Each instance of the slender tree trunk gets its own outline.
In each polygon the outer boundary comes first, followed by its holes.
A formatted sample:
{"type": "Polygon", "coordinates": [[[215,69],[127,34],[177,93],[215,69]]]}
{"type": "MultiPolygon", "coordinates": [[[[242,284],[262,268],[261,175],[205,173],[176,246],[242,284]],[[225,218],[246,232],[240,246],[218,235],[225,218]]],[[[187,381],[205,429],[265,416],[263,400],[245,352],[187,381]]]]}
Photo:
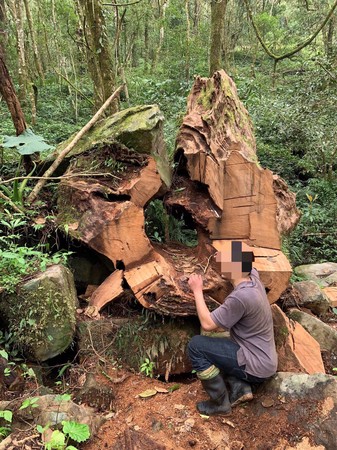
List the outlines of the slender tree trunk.
{"type": "Polygon", "coordinates": [[[185,5],[186,25],[186,45],[185,66],[185,76],[187,81],[189,81],[190,75],[190,40],[191,42],[190,33],[190,27],[189,6],[189,0],[185,0],[185,5]]]}
{"type": "Polygon", "coordinates": [[[31,39],[31,43],[34,57],[34,61],[37,72],[39,76],[42,81],[45,79],[41,61],[36,40],[35,30],[31,13],[28,0],[24,0],[26,15],[31,39]]]}
{"type": "Polygon", "coordinates": [[[115,74],[117,75],[119,67],[122,64],[121,57],[120,45],[121,35],[123,27],[124,18],[126,13],[126,9],[125,8],[121,15],[119,14],[119,10],[117,6],[116,7],[115,18],[116,26],[115,24],[116,29],[115,38],[114,48],[115,62],[115,74]]]}
{"type": "MultiPolygon", "coordinates": [[[[106,26],[101,4],[101,0],[80,0],[80,4],[83,9],[85,20],[83,28],[84,29],[87,45],[87,55],[89,71],[94,85],[94,102],[97,109],[106,101],[114,90],[115,81],[114,70],[114,66],[110,44],[106,31],[106,26]]],[[[109,113],[115,113],[118,109],[118,101],[116,98],[112,103],[109,109],[109,113]]]]}
{"type": "Polygon", "coordinates": [[[199,25],[200,17],[200,13],[201,9],[200,0],[194,0],[194,7],[193,24],[193,30],[195,31],[198,29],[199,25]]]}
{"type": "Polygon", "coordinates": [[[334,50],[333,40],[335,28],[336,18],[334,14],[329,21],[328,28],[327,36],[326,37],[326,53],[327,59],[331,62],[332,62],[334,55],[334,50]]]}
{"type": "Polygon", "coordinates": [[[17,45],[18,65],[19,91],[19,97],[22,104],[26,102],[28,83],[29,85],[28,77],[28,73],[25,54],[25,45],[24,32],[22,20],[22,3],[18,0],[11,0],[8,2],[15,24],[16,40],[17,45]]]}
{"type": "Polygon", "coordinates": [[[169,4],[169,0],[162,0],[162,4],[160,6],[160,2],[158,2],[160,9],[160,16],[159,20],[161,24],[160,26],[159,35],[159,42],[152,63],[151,72],[153,73],[157,65],[162,47],[163,46],[165,29],[165,23],[166,10],[169,4]]]}
{"type": "Polygon", "coordinates": [[[223,68],[222,57],[223,48],[225,31],[225,17],[227,2],[227,0],[212,0],[211,5],[211,38],[210,61],[210,77],[216,71],[223,68]]]}
{"type": "Polygon", "coordinates": [[[144,72],[147,73],[149,68],[149,16],[148,9],[147,9],[145,14],[144,25],[144,72]]]}
{"type": "Polygon", "coordinates": [[[6,30],[7,23],[7,19],[5,6],[5,2],[4,0],[0,0],[0,46],[2,43],[4,49],[5,47],[7,42],[8,34],[6,30]]]}

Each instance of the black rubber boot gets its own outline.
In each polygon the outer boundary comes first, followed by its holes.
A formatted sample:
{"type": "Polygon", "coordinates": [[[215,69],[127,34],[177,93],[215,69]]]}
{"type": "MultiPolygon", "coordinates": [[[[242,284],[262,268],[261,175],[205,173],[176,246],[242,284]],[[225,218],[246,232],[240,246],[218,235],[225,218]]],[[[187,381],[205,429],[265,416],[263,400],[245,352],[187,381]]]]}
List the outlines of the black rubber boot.
{"type": "Polygon", "coordinates": [[[241,403],[249,401],[253,399],[253,396],[250,384],[233,376],[226,376],[225,379],[228,383],[230,387],[230,392],[229,397],[231,406],[233,407],[241,403]]]}
{"type": "Polygon", "coordinates": [[[209,396],[210,400],[197,403],[197,408],[200,413],[208,416],[218,414],[229,414],[231,411],[231,406],[229,400],[228,392],[223,377],[219,374],[214,377],[210,379],[205,380],[201,380],[202,386],[209,396]]]}

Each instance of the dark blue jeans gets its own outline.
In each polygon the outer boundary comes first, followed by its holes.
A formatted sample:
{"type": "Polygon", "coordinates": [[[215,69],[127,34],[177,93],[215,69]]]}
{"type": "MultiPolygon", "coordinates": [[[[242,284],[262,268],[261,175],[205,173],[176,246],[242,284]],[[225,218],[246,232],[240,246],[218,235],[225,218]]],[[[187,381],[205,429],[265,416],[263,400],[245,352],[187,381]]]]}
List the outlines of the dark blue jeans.
{"type": "Polygon", "coordinates": [[[188,352],[193,368],[196,372],[201,372],[207,369],[212,365],[214,365],[219,368],[224,375],[229,375],[253,383],[260,383],[266,380],[264,378],[259,378],[245,372],[245,365],[241,366],[238,365],[237,352],[239,350],[240,346],[229,338],[219,338],[197,335],[191,339],[188,345],[188,352]]]}

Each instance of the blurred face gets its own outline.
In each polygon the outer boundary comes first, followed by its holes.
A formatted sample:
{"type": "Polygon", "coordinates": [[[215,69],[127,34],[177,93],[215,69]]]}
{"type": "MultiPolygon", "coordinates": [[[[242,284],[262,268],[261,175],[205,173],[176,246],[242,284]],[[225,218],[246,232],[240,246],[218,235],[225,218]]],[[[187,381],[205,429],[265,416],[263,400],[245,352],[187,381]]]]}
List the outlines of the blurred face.
{"type": "Polygon", "coordinates": [[[233,280],[248,276],[250,270],[244,271],[247,266],[247,262],[253,262],[253,256],[252,252],[242,252],[243,248],[249,248],[243,243],[239,241],[234,242],[224,242],[222,251],[216,253],[215,256],[216,262],[218,263],[221,274],[225,277],[229,279],[233,280]]]}

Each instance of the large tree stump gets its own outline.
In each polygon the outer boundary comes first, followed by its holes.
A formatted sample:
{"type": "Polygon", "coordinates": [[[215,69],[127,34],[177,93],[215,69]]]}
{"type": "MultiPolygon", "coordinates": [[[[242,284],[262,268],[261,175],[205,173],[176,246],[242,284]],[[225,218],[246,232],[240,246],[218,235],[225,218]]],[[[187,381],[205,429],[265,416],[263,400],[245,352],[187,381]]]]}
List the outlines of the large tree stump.
{"type": "MultiPolygon", "coordinates": [[[[161,166],[159,171],[157,155],[162,151],[162,136],[152,140],[151,155],[137,153],[120,142],[110,139],[106,132],[110,127],[100,126],[104,133],[104,145],[89,147],[86,139],[84,152],[76,151],[67,173],[73,175],[100,163],[97,170],[105,176],[68,178],[61,182],[59,190],[59,220],[75,238],[109,258],[116,268],[124,271],[116,276],[117,281],[122,275],[127,286],[143,306],[164,315],[185,316],[196,314],[194,299],[188,285],[189,273],[196,272],[203,275],[205,300],[211,310],[219,306],[233,286],[221,277],[213,257],[216,251],[220,250],[225,240],[242,240],[251,246],[256,258],[255,265],[259,270],[271,303],[277,300],[287,286],[291,272],[290,264],[280,250],[280,233],[286,233],[294,227],[299,217],[294,195],[289,192],[283,181],[258,165],[254,135],[248,114],[238,98],[234,83],[222,70],[209,79],[197,78],[188,100],[188,110],[178,134],[175,158],[177,169],[170,189],[164,181],[165,168],[161,166]],[[198,231],[198,245],[194,248],[170,242],[154,244],[145,234],[144,209],[153,198],[162,198],[169,214],[184,218],[189,227],[198,231]],[[156,141],[161,149],[156,150],[156,141]]],[[[105,291],[106,283],[90,302],[98,309],[104,306],[109,296],[105,291]],[[101,291],[105,295],[96,297],[101,291]]],[[[118,281],[116,295],[119,295],[120,286],[118,281]]]]}

